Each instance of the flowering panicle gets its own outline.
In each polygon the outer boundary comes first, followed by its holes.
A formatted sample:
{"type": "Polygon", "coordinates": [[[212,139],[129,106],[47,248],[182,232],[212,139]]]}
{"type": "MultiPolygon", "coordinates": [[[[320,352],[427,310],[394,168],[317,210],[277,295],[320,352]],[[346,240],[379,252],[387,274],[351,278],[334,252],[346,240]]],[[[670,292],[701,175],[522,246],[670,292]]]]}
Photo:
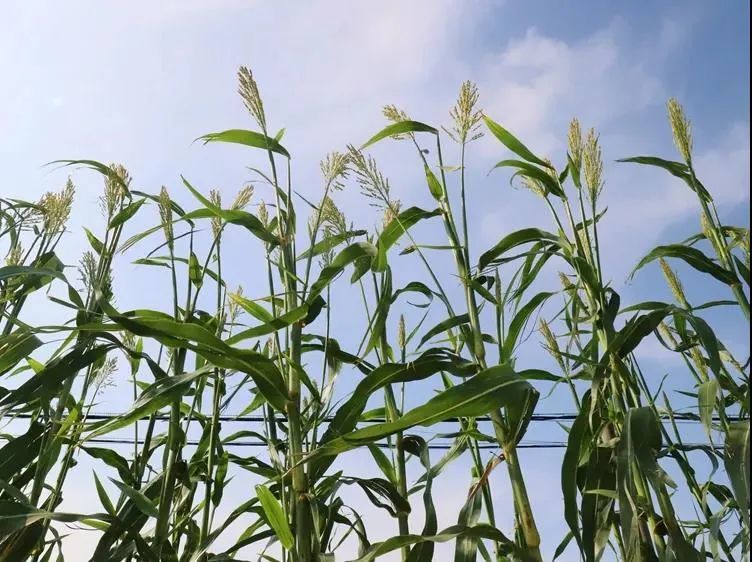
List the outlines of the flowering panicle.
{"type": "Polygon", "coordinates": [[[568,140],[568,150],[571,161],[574,168],[579,175],[582,167],[583,151],[583,145],[582,134],[580,124],[577,118],[573,118],[569,125],[568,140]]]}
{"type": "Polygon", "coordinates": [[[353,146],[351,144],[348,149],[350,164],[350,168],[354,173],[356,181],[360,188],[362,194],[371,201],[371,205],[384,210],[389,209],[392,205],[392,201],[390,195],[390,185],[388,179],[382,174],[378,168],[375,160],[370,156],[365,155],[353,146]]]}
{"type": "Polygon", "coordinates": [[[544,348],[552,355],[559,365],[563,372],[566,370],[562,355],[556,338],[546,320],[541,318],[539,322],[539,329],[545,341],[544,348]]]}
{"type": "Polygon", "coordinates": [[[38,203],[44,228],[47,232],[52,234],[62,232],[69,217],[75,192],[75,187],[71,179],[68,177],[65,187],[59,192],[48,192],[44,194],[38,203]]]}
{"type": "Polygon", "coordinates": [[[253,76],[252,72],[245,66],[240,66],[238,73],[238,78],[239,86],[238,91],[246,108],[264,133],[266,133],[267,128],[263,102],[260,95],[257,83],[253,76]]]}
{"type": "Polygon", "coordinates": [[[400,349],[405,349],[406,345],[406,331],[404,315],[400,315],[398,326],[398,332],[397,337],[398,341],[398,345],[400,349]]]}
{"type": "Polygon", "coordinates": [[[603,163],[601,149],[599,143],[599,138],[594,129],[590,129],[585,140],[582,157],[583,161],[585,183],[588,189],[588,194],[591,201],[595,202],[603,187],[603,163]]]}
{"type": "Polygon", "coordinates": [[[167,189],[163,186],[160,192],[158,205],[162,228],[169,248],[171,252],[174,248],[173,214],[171,200],[167,189]]]}
{"type": "Polygon", "coordinates": [[[121,208],[123,203],[130,193],[129,188],[130,188],[131,178],[125,167],[120,164],[114,163],[109,165],[110,173],[105,177],[103,194],[99,200],[100,208],[107,219],[111,219],[121,208]]]}
{"type": "Polygon", "coordinates": [[[482,112],[476,108],[479,98],[479,93],[476,85],[470,81],[466,81],[461,85],[459,95],[455,106],[451,109],[450,114],[453,120],[453,124],[452,131],[445,130],[454,141],[462,143],[470,142],[483,136],[479,123],[482,117],[482,112]]]}
{"type": "Polygon", "coordinates": [[[675,98],[670,98],[667,104],[668,114],[673,136],[674,143],[679,152],[686,162],[690,162],[692,153],[693,144],[691,127],[691,123],[686,116],[683,108],[675,98]]]}
{"type": "Polygon", "coordinates": [[[269,222],[269,216],[267,206],[263,200],[258,204],[257,216],[263,225],[267,226],[269,222]]]}
{"type": "MultiPolygon", "coordinates": [[[[404,111],[398,108],[394,104],[390,104],[383,107],[382,113],[386,119],[394,123],[398,123],[404,121],[409,121],[410,119],[409,115],[404,111]]],[[[394,134],[391,138],[402,140],[409,138],[414,138],[413,133],[401,133],[399,134],[394,134]]]]}
{"type": "Polygon", "coordinates": [[[342,190],[344,186],[342,180],[346,179],[348,175],[349,154],[334,151],[327,155],[325,159],[321,161],[320,166],[321,171],[324,177],[327,188],[338,190],[342,190]]]}
{"type": "MultiPolygon", "coordinates": [[[[218,239],[221,233],[223,223],[221,218],[215,215],[211,219],[211,225],[214,238],[218,239]]],[[[221,208],[222,204],[220,192],[216,189],[212,189],[209,193],[209,199],[211,203],[217,207],[221,208]]]]}
{"type": "Polygon", "coordinates": [[[659,258],[659,263],[665,278],[674,297],[681,306],[688,309],[690,306],[686,298],[681,282],[675,272],[663,258],[659,258]]]}
{"type": "Polygon", "coordinates": [[[243,209],[248,205],[252,198],[254,192],[254,188],[251,184],[247,184],[239,191],[236,197],[231,206],[231,209],[235,210],[239,210],[243,209]]]}

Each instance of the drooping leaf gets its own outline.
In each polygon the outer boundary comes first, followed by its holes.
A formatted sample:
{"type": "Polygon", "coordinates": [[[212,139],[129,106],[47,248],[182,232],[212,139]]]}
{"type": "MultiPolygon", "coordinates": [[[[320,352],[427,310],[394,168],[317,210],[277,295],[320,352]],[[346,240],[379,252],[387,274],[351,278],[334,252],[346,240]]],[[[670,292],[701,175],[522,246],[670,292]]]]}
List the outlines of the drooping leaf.
{"type": "Polygon", "coordinates": [[[729,285],[733,285],[738,282],[734,273],[715,263],[712,259],[707,257],[703,252],[695,248],[676,244],[656,247],[644,257],[639,262],[632,272],[632,276],[640,269],[649,263],[660,258],[673,258],[680,259],[698,271],[709,274],[720,281],[729,285]]]}
{"type": "Polygon", "coordinates": [[[437,129],[426,124],[410,120],[403,120],[389,125],[376,134],[359,148],[363,150],[372,145],[386,138],[408,133],[422,132],[426,132],[434,134],[438,134],[437,129]]]}
{"type": "Polygon", "coordinates": [[[201,140],[206,144],[212,142],[222,142],[239,144],[264,150],[270,150],[287,158],[291,158],[289,152],[275,139],[254,131],[238,129],[233,129],[204,135],[195,140],[201,140]]]}
{"type": "Polygon", "coordinates": [[[492,134],[504,145],[513,152],[525,160],[547,168],[552,167],[548,163],[534,155],[528,148],[513,135],[503,127],[485,115],[483,118],[486,125],[492,134]]]}

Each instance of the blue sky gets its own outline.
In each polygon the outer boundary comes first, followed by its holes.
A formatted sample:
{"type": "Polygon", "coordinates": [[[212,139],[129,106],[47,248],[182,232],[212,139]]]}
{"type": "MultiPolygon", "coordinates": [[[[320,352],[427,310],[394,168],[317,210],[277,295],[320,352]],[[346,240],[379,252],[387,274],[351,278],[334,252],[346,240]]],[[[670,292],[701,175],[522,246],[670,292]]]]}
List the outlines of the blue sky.
{"type": "MultiPolygon", "coordinates": [[[[319,194],[318,161],[329,151],[363,141],[383,126],[382,105],[395,102],[417,120],[444,125],[462,79],[477,81],[485,111],[520,137],[531,148],[561,164],[568,120],[574,116],[599,130],[607,163],[604,203],[609,209],[603,228],[607,272],[626,302],[668,294],[656,269],[648,269],[629,285],[625,277],[641,255],[656,244],[679,240],[699,229],[693,193],[661,173],[614,163],[615,158],[648,153],[676,159],[663,105],[669,96],[679,97],[694,122],[696,161],[700,177],[713,192],[722,214],[730,223],[749,225],[749,2],[562,2],[434,1],[354,3],[348,1],[273,3],[220,0],[212,2],[166,0],[157,4],[140,1],[120,4],[81,2],[6,3],[0,25],[0,131],[0,192],[3,196],[33,199],[65,182],[65,173],[41,165],[62,157],[124,162],[139,189],[156,193],[164,183],[182,204],[192,201],[178,182],[181,173],[204,192],[217,186],[228,201],[250,176],[244,166],[260,162],[240,148],[192,145],[192,140],[208,131],[253,127],[236,94],[235,73],[239,64],[250,65],[259,80],[272,128],[287,127],[284,143],[293,154],[294,183],[305,195],[319,194]]],[[[494,162],[506,156],[503,147],[487,136],[473,146],[469,163],[471,232],[475,257],[509,231],[532,224],[552,229],[540,203],[527,192],[510,188],[504,173],[486,174],[494,162]]],[[[403,204],[431,205],[413,153],[398,143],[386,143],[373,150],[403,204]]],[[[552,552],[564,532],[559,513],[546,513],[546,502],[558,494],[558,475],[545,470],[561,453],[525,453],[534,481],[533,499],[540,507],[546,552],[552,552]]],[[[73,265],[86,244],[81,225],[102,228],[96,209],[100,180],[85,172],[74,172],[79,196],[62,254],[73,265]]],[[[133,255],[122,258],[116,288],[119,307],[161,306],[163,299],[153,276],[129,264],[133,255]]],[[[261,251],[244,236],[233,232],[235,244],[228,254],[238,264],[227,272],[250,293],[262,290],[248,266],[261,251]]],[[[358,226],[371,227],[380,220],[353,187],[338,195],[338,203],[358,226]]],[[[739,319],[715,324],[733,347],[748,355],[748,328],[739,319]]],[[[645,362],[658,373],[672,372],[673,361],[655,345],[647,348],[645,362]]],[[[691,300],[708,299],[720,291],[712,284],[685,283],[691,300]]],[[[420,273],[414,258],[395,258],[402,282],[420,273]]],[[[520,351],[520,362],[531,365],[542,355],[535,340],[520,351]]],[[[562,411],[571,407],[557,394],[540,405],[540,411],[562,411]]],[[[465,491],[448,492],[444,515],[455,513],[465,491]]],[[[435,224],[416,231],[422,240],[443,239],[435,224]]],[[[101,409],[119,410],[124,404],[115,395],[107,396],[101,409]]],[[[499,502],[509,499],[504,476],[497,472],[499,502]]],[[[345,311],[354,297],[344,289],[336,306],[345,311]]],[[[342,314],[342,333],[357,327],[357,320],[342,314]]],[[[341,394],[351,389],[355,379],[342,377],[341,394]]],[[[158,219],[154,210],[138,226],[149,226],[158,219]]],[[[540,283],[551,288],[556,276],[553,270],[540,283]]],[[[535,430],[535,438],[547,439],[548,426],[535,430]]],[[[376,534],[397,528],[385,519],[376,534]]],[[[456,478],[466,478],[466,467],[457,465],[456,478]]],[[[505,514],[501,522],[509,532],[511,521],[505,514]]],[[[259,190],[253,203],[268,195],[259,190]]],[[[80,471],[82,487],[89,475],[80,471]]],[[[447,161],[457,156],[448,148],[447,161]]]]}

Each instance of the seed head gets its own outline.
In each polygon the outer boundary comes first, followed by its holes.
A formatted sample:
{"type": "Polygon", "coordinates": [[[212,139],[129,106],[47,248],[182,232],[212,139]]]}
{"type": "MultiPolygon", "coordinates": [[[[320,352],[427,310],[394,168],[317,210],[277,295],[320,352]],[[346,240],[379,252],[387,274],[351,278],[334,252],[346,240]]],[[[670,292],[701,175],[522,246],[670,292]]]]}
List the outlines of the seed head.
{"type": "Polygon", "coordinates": [[[688,309],[690,306],[686,299],[682,284],[674,271],[663,258],[659,258],[659,263],[665,278],[674,297],[681,306],[688,309]]]}
{"type": "Polygon", "coordinates": [[[403,315],[400,315],[398,326],[398,335],[397,333],[398,340],[398,344],[400,349],[405,349],[406,343],[406,335],[405,320],[403,315]]]}
{"type": "Polygon", "coordinates": [[[559,275],[560,283],[561,283],[564,290],[570,290],[575,288],[575,286],[574,285],[566,274],[562,272],[559,272],[558,275],[559,275]]]}
{"type": "Polygon", "coordinates": [[[700,347],[696,345],[690,348],[690,355],[695,365],[702,375],[703,380],[707,380],[708,376],[708,372],[705,360],[699,348],[700,347]]]}
{"type": "Polygon", "coordinates": [[[691,127],[691,123],[686,116],[683,108],[675,98],[670,98],[667,104],[668,114],[673,136],[674,143],[679,152],[686,162],[690,162],[691,158],[693,145],[691,127]]]}
{"type": "MultiPolygon", "coordinates": [[[[383,107],[382,112],[385,118],[393,123],[397,123],[410,120],[409,115],[404,111],[398,108],[394,104],[390,104],[383,107]]],[[[390,137],[399,140],[401,140],[414,137],[413,133],[402,133],[400,134],[396,134],[390,137]]]]}
{"type": "Polygon", "coordinates": [[[229,293],[228,297],[229,297],[227,306],[228,310],[228,314],[231,323],[234,323],[240,312],[240,306],[237,301],[242,298],[243,292],[242,286],[238,286],[236,290],[229,293]]]}
{"type": "Polygon", "coordinates": [[[70,178],[68,178],[65,187],[59,192],[48,192],[44,194],[38,203],[41,210],[42,219],[44,228],[48,233],[58,233],[63,230],[69,217],[75,192],[75,187],[70,178]]]}
{"type": "Polygon", "coordinates": [[[348,149],[350,168],[354,173],[362,194],[367,198],[371,200],[371,205],[384,210],[389,207],[391,202],[390,195],[390,187],[388,179],[384,177],[378,168],[375,160],[370,156],[365,155],[351,144],[348,149]]]}
{"type": "Polygon", "coordinates": [[[20,265],[23,255],[23,249],[20,242],[16,241],[16,242],[10,249],[5,259],[6,266],[15,266],[20,265]]]}
{"type": "Polygon", "coordinates": [[[577,230],[577,236],[582,247],[583,248],[584,256],[587,259],[592,263],[593,260],[592,249],[590,245],[586,230],[584,228],[577,230]]]}
{"type": "Polygon", "coordinates": [[[401,202],[398,200],[390,200],[388,205],[384,208],[384,212],[382,222],[384,228],[386,228],[392,221],[396,219],[399,214],[401,206],[401,202]]]}
{"type": "Polygon", "coordinates": [[[104,181],[104,191],[99,201],[102,211],[106,218],[110,219],[121,208],[123,201],[130,195],[130,189],[131,178],[125,167],[120,164],[113,163],[109,165],[110,171],[104,181]]]}
{"type": "Polygon", "coordinates": [[[335,152],[328,153],[325,159],[320,162],[320,168],[325,180],[327,188],[338,190],[342,190],[344,185],[341,181],[347,178],[348,172],[349,155],[346,153],[335,152]]]}
{"type": "Polygon", "coordinates": [[[599,143],[599,138],[594,129],[590,129],[586,138],[582,155],[584,170],[585,182],[588,189],[588,193],[591,201],[595,202],[603,186],[603,163],[601,149],[599,143]]]}
{"type": "Polygon", "coordinates": [[[106,267],[100,274],[100,270],[99,261],[92,251],[85,251],[78,266],[79,278],[84,288],[89,294],[93,294],[96,290],[100,291],[102,297],[106,300],[110,300],[112,296],[112,271],[110,267],[106,267]]]}
{"type": "Polygon", "coordinates": [[[251,71],[246,66],[240,66],[238,73],[239,86],[238,91],[246,108],[265,134],[267,129],[263,102],[261,98],[257,84],[251,71]]]}
{"type": "Polygon", "coordinates": [[[244,209],[248,204],[253,196],[254,190],[253,185],[247,184],[239,191],[236,197],[231,206],[231,209],[236,210],[244,209]]]}
{"type": "Polygon", "coordinates": [[[570,122],[568,136],[568,149],[571,161],[574,167],[579,174],[582,166],[583,148],[582,134],[579,122],[577,118],[573,118],[570,122]]]}
{"type": "Polygon", "coordinates": [[[546,199],[547,193],[546,189],[541,181],[535,178],[524,175],[522,175],[521,180],[522,186],[536,194],[546,199]]]}
{"type": "Polygon", "coordinates": [[[669,327],[666,323],[662,321],[658,327],[658,332],[663,339],[668,343],[669,343],[676,348],[677,342],[674,336],[671,332],[669,327]]]}
{"type": "Polygon", "coordinates": [[[469,81],[465,81],[461,86],[458,98],[455,106],[451,109],[450,114],[453,120],[453,138],[460,143],[472,142],[484,135],[479,129],[479,123],[482,117],[481,111],[476,108],[479,98],[478,90],[475,84],[469,81]]]}
{"type": "Polygon", "coordinates": [[[541,318],[539,322],[539,328],[545,342],[544,347],[554,358],[557,362],[562,370],[563,371],[565,370],[565,366],[561,352],[556,338],[551,330],[549,325],[546,320],[541,318]]]}
{"type": "MultiPolygon", "coordinates": [[[[212,231],[215,239],[218,239],[221,233],[222,228],[223,224],[221,218],[215,215],[216,216],[212,216],[211,221],[212,231]]],[[[215,189],[211,189],[209,195],[209,199],[214,206],[221,208],[222,203],[221,200],[221,195],[219,191],[215,189]]]]}
{"type": "Polygon", "coordinates": [[[171,201],[169,194],[165,186],[161,188],[158,205],[162,227],[168,246],[171,251],[174,249],[174,242],[173,221],[171,201]]]}
{"type": "Polygon", "coordinates": [[[268,211],[267,207],[263,199],[259,204],[257,212],[257,216],[264,226],[268,225],[269,218],[268,211]]]}
{"type": "Polygon", "coordinates": [[[409,115],[403,110],[398,108],[393,104],[389,104],[383,107],[382,112],[386,119],[395,123],[410,120],[409,115]]]}
{"type": "Polygon", "coordinates": [[[95,395],[100,395],[105,389],[114,385],[114,375],[117,370],[117,362],[115,358],[107,358],[102,365],[102,366],[97,369],[94,374],[93,385],[95,389],[95,395]]]}

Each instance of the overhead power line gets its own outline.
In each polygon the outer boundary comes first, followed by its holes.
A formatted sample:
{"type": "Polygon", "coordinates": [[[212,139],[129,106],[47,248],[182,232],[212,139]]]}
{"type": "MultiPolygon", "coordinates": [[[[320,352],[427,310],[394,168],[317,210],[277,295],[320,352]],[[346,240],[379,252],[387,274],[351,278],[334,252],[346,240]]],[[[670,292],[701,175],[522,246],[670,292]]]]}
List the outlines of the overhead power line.
{"type": "MultiPolygon", "coordinates": [[[[577,413],[550,413],[532,414],[531,421],[538,422],[553,422],[572,421],[576,419],[577,413]]],[[[263,423],[268,420],[263,416],[255,415],[243,416],[239,415],[220,415],[217,420],[224,423],[263,423]]],[[[87,414],[86,419],[93,421],[108,421],[125,415],[125,413],[99,412],[87,414]]],[[[672,419],[682,422],[701,422],[697,414],[675,413],[671,416],[665,414],[660,417],[664,420],[672,419]]],[[[2,414],[3,418],[31,419],[34,415],[26,413],[2,414]]],[[[387,419],[379,417],[361,420],[361,423],[385,423],[387,419]]],[[[169,421],[169,415],[159,414],[153,417],[158,421],[169,421]]],[[[473,419],[482,422],[490,422],[491,418],[487,416],[480,416],[473,419]]],[[[737,416],[724,416],[727,421],[738,421],[743,418],[737,416]]],[[[456,417],[446,418],[442,423],[448,423],[461,421],[456,417]]],[[[321,421],[328,423],[333,420],[335,416],[325,416],[321,421]]],[[[146,421],[151,418],[145,415],[137,421],[146,421]]],[[[275,421],[285,421],[286,417],[278,416],[275,421]]],[[[714,416],[713,421],[720,421],[719,416],[714,416]]],[[[200,421],[194,417],[191,422],[200,421]]]]}

